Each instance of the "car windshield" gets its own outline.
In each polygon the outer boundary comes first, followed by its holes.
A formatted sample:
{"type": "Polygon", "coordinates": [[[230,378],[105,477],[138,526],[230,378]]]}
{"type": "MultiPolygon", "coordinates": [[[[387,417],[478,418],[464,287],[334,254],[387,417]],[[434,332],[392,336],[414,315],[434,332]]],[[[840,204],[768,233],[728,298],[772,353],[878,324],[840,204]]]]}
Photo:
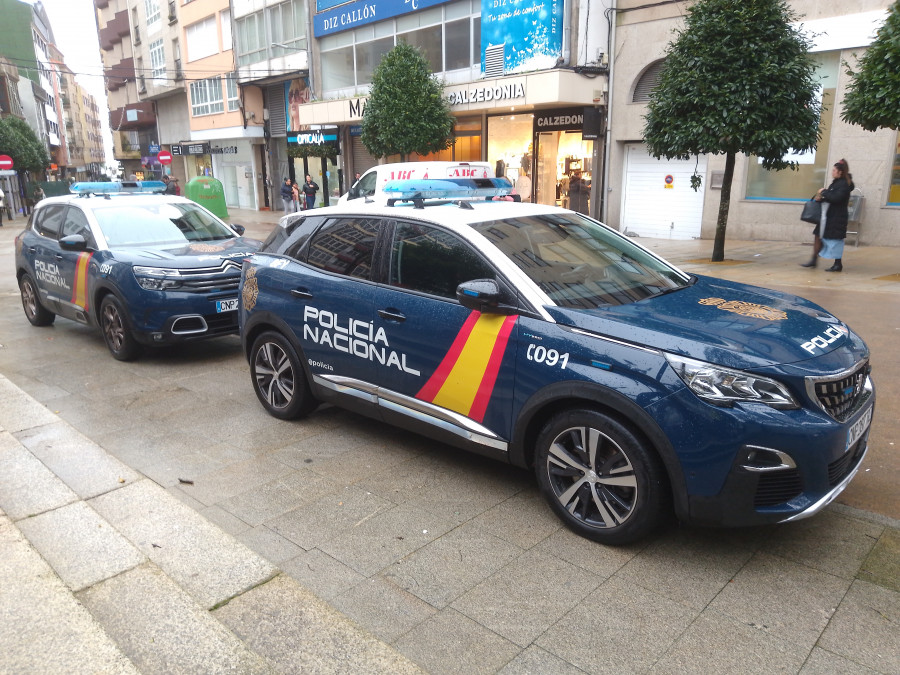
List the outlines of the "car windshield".
{"type": "Polygon", "coordinates": [[[95,208],[93,211],[109,246],[154,246],[227,240],[236,237],[235,233],[223,223],[199,207],[190,203],[169,203],[161,202],[157,204],[116,204],[95,208]]]}
{"type": "Polygon", "coordinates": [[[580,309],[590,309],[605,306],[627,304],[687,286],[690,282],[689,278],[601,225],[576,213],[561,213],[491,221],[473,225],[475,229],[485,236],[504,253],[559,306],[580,309]]]}

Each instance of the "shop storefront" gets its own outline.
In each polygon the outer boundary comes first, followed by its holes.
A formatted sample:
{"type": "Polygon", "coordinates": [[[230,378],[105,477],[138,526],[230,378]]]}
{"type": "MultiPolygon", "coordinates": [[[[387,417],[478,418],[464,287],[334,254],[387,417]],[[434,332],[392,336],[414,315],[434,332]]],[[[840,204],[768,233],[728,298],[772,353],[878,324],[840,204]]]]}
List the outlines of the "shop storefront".
{"type": "Polygon", "coordinates": [[[203,142],[198,143],[189,143],[175,144],[171,145],[171,154],[175,157],[183,157],[185,166],[186,181],[187,180],[200,176],[210,177],[214,177],[212,166],[212,157],[209,150],[209,143],[203,142]]]}
{"type": "Polygon", "coordinates": [[[211,161],[211,174],[223,183],[227,206],[252,210],[257,208],[257,192],[256,187],[258,178],[254,161],[254,145],[246,138],[210,142],[208,150],[211,161]]]}
{"type": "Polygon", "coordinates": [[[535,200],[543,204],[555,204],[585,214],[591,214],[590,189],[593,177],[594,141],[583,139],[584,123],[584,107],[535,111],[534,118],[535,174],[534,186],[535,200]]]}
{"type": "Polygon", "coordinates": [[[315,207],[327,206],[334,203],[340,195],[344,180],[340,163],[341,147],[338,127],[327,127],[308,131],[294,132],[288,131],[287,141],[288,147],[288,154],[291,158],[293,175],[302,192],[306,176],[310,176],[312,180],[319,188],[315,196],[315,207]]]}

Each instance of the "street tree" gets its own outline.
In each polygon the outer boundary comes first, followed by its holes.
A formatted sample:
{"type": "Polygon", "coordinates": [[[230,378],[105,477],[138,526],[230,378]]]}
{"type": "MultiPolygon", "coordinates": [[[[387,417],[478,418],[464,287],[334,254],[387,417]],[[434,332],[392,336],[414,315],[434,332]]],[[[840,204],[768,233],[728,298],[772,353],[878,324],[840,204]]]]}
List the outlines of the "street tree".
{"type": "Polygon", "coordinates": [[[12,116],[0,120],[0,154],[5,154],[12,158],[15,170],[21,173],[25,171],[39,173],[43,172],[50,164],[49,156],[45,147],[25,121],[12,116]]]}
{"type": "MultiPolygon", "coordinates": [[[[797,166],[788,153],[813,150],[819,139],[820,95],[815,74],[817,66],[810,55],[811,39],[790,23],[799,18],[783,0],[699,0],[688,9],[684,28],[676,31],[676,39],[668,45],[656,88],[651,93],[643,134],[651,155],[657,158],[685,159],[702,154],[724,154],[726,160],[711,261],[722,261],[736,155],[740,153],[758,157],[765,169],[778,170],[797,166]]],[[[700,189],[701,177],[695,173],[690,182],[694,191],[700,189]]]]}
{"type": "Polygon", "coordinates": [[[450,146],[454,119],[444,92],[444,85],[431,73],[427,60],[417,48],[401,42],[384,56],[374,72],[370,92],[363,115],[361,141],[372,156],[381,157],[398,154],[406,161],[411,153],[426,154],[446,149],[450,146]]]}
{"type": "Polygon", "coordinates": [[[862,127],[869,132],[882,128],[900,130],[900,2],[896,2],[891,6],[886,22],[878,31],[876,38],[857,63],[857,72],[847,66],[847,72],[851,79],[843,101],[842,120],[862,127]]]}

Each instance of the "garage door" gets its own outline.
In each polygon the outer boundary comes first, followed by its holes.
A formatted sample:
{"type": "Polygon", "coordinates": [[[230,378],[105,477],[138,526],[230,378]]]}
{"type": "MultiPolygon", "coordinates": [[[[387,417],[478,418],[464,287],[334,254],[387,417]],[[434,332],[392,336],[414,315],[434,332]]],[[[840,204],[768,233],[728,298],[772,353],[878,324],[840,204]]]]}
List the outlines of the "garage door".
{"type": "Polygon", "coordinates": [[[658,159],[651,157],[643,144],[631,144],[626,150],[624,203],[622,213],[622,231],[633,236],[674,239],[700,238],[704,188],[695,192],[690,185],[690,178],[696,169],[706,186],[706,156],[701,156],[698,164],[695,158],[686,161],[658,159]]]}

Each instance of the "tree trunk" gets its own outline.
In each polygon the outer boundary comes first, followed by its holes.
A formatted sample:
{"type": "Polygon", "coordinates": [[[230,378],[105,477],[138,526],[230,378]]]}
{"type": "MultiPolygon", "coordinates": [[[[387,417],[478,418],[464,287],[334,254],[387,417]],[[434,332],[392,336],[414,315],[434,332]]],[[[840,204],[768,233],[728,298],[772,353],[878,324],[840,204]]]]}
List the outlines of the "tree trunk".
{"type": "Polygon", "coordinates": [[[724,251],[726,231],[730,204],[731,189],[735,163],[735,154],[732,150],[726,153],[726,162],[720,198],[715,239],[711,258],[711,262],[719,262],[724,260],[724,251]]]}

